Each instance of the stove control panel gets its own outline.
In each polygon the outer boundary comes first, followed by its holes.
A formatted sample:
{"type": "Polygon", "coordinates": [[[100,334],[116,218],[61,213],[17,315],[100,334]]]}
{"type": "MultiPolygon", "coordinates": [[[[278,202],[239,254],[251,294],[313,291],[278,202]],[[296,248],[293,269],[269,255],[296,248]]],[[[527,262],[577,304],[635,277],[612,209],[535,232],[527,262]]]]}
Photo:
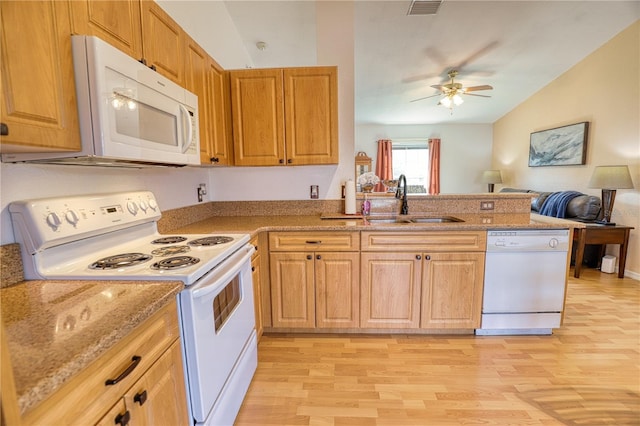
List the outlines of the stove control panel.
{"type": "Polygon", "coordinates": [[[9,207],[17,241],[29,247],[31,253],[56,245],[140,224],[147,223],[154,225],[161,216],[154,194],[148,190],[132,192],[27,200],[12,202],[9,207]]]}

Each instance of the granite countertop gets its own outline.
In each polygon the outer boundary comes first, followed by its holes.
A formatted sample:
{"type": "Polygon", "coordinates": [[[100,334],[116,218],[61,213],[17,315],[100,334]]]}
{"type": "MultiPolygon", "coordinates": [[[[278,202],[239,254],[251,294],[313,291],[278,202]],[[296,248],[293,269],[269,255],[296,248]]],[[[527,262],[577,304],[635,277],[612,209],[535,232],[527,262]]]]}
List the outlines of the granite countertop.
{"type": "Polygon", "coordinates": [[[176,281],[83,281],[35,280],[20,283],[0,290],[3,325],[13,369],[16,390],[20,411],[24,413],[52,394],[63,384],[118,342],[158,310],[172,301],[183,287],[183,283],[176,281]]]}
{"type": "MultiPolygon", "coordinates": [[[[569,220],[553,218],[536,214],[518,213],[479,214],[475,213],[454,213],[449,215],[463,220],[463,222],[398,224],[392,223],[382,223],[370,224],[358,215],[351,216],[336,214],[329,219],[319,215],[276,215],[254,216],[216,216],[174,229],[171,233],[180,234],[188,234],[218,232],[239,233],[248,233],[252,235],[265,231],[405,231],[409,230],[418,231],[446,231],[504,229],[537,229],[580,228],[585,226],[581,223],[569,220]]],[[[440,216],[435,213],[416,214],[406,217],[425,216],[440,216]]],[[[384,218],[390,215],[379,215],[384,218]]]]}

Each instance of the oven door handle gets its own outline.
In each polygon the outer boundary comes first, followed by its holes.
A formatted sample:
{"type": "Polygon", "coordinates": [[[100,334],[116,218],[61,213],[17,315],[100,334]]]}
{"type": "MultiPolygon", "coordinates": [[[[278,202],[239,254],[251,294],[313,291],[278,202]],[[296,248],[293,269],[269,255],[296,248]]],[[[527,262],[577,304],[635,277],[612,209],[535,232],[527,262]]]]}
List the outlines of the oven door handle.
{"type": "Polygon", "coordinates": [[[227,282],[235,276],[245,265],[249,263],[252,256],[255,251],[255,247],[251,246],[248,248],[244,248],[227,259],[223,261],[229,265],[222,275],[216,277],[214,282],[193,290],[191,292],[192,298],[196,299],[205,297],[209,294],[220,289],[220,283],[224,283],[227,282]]]}

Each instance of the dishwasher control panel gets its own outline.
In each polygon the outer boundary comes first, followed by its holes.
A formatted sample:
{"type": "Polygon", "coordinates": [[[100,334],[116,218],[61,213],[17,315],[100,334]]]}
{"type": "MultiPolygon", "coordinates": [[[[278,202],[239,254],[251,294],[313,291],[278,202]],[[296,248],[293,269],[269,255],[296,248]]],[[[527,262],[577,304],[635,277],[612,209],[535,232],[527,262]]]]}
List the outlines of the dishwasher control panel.
{"type": "Polygon", "coordinates": [[[567,251],[569,246],[569,229],[545,229],[543,230],[492,230],[487,232],[487,251],[567,251]]]}

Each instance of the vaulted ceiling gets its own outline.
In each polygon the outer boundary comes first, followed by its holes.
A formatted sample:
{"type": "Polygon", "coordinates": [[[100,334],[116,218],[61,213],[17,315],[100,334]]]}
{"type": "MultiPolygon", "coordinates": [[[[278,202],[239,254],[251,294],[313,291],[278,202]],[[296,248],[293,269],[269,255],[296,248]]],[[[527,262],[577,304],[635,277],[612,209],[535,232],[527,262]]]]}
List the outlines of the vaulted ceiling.
{"type": "MultiPolygon", "coordinates": [[[[354,3],[354,61],[355,119],[357,123],[402,124],[465,123],[492,123],[590,54],[640,17],[640,1],[482,1],[443,0],[435,15],[407,16],[411,0],[359,0],[354,3]],[[491,85],[493,90],[474,93],[492,96],[488,98],[464,95],[464,104],[451,110],[437,105],[440,96],[413,102],[413,100],[437,94],[437,90],[429,86],[448,82],[447,72],[453,69],[460,71],[456,81],[466,86],[491,85]]],[[[227,0],[225,4],[256,67],[304,66],[316,64],[316,1],[249,1],[227,0]],[[256,41],[267,42],[267,50],[256,49],[256,41]]],[[[611,70],[612,88],[617,74],[626,70],[611,70]]]]}

